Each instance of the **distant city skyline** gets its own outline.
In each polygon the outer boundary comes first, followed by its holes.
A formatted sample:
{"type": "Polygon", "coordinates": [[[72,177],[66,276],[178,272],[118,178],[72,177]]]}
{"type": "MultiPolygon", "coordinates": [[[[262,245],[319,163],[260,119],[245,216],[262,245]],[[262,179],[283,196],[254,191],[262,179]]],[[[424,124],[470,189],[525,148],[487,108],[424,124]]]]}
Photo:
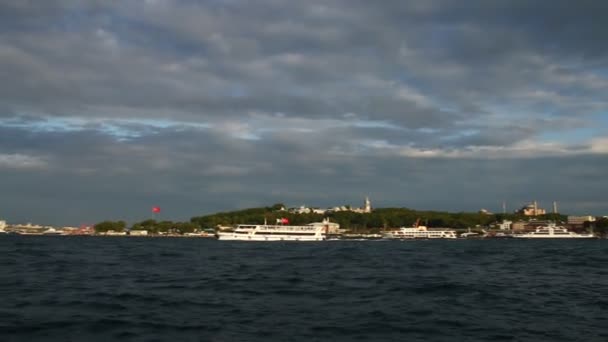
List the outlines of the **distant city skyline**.
{"type": "Polygon", "coordinates": [[[323,207],[347,204],[358,206],[368,194],[376,207],[405,207],[424,210],[501,212],[505,200],[509,213],[536,199],[549,213],[555,200],[561,212],[579,215],[608,215],[608,87],[605,6],[602,2],[542,1],[330,1],[276,2],[127,0],[114,2],[76,1],[7,1],[0,3],[0,73],[5,81],[0,84],[0,220],[65,225],[91,224],[104,219],[122,219],[132,222],[152,217],[151,206],[160,206],[159,219],[183,220],[209,213],[282,203],[323,207]]]}
{"type": "MultiPolygon", "coordinates": [[[[159,208],[156,206],[148,207],[148,211],[134,212],[132,216],[114,217],[101,217],[93,219],[68,222],[64,218],[70,215],[57,216],[62,220],[58,221],[47,220],[45,221],[34,221],[27,218],[25,219],[7,220],[11,224],[34,224],[38,225],[89,226],[104,220],[124,220],[131,224],[135,222],[142,221],[147,219],[179,221],[187,221],[192,217],[216,213],[220,211],[235,211],[243,209],[254,208],[252,207],[245,207],[225,208],[220,210],[210,211],[202,211],[198,213],[189,215],[181,216],[175,215],[181,211],[176,209],[176,213],[169,213],[163,217],[159,212],[154,212],[152,208],[159,208]]],[[[365,205],[361,206],[347,203],[327,205],[289,205],[283,202],[280,201],[272,203],[261,204],[256,207],[269,207],[275,204],[281,203],[285,204],[285,210],[307,208],[317,208],[332,211],[336,208],[342,208],[348,206],[354,211],[363,213],[372,211],[370,206],[370,211],[366,211],[365,205]]],[[[436,208],[418,208],[399,205],[373,206],[373,208],[405,208],[422,211],[475,212],[479,212],[483,211],[489,214],[498,214],[503,213],[502,203],[494,210],[490,207],[481,207],[476,209],[464,210],[455,210],[436,208]]],[[[505,212],[508,214],[519,213],[524,207],[532,207],[534,201],[521,203],[523,204],[510,209],[507,207],[505,212]]],[[[542,204],[536,201],[539,209],[542,210],[538,215],[554,213],[553,211],[545,208],[542,204]]],[[[560,214],[573,215],[584,215],[576,212],[557,212],[560,214]]],[[[605,212],[600,214],[589,214],[593,216],[606,216],[605,212]]],[[[533,218],[535,214],[525,214],[533,218]]],[[[6,220],[6,216],[0,218],[6,220]]],[[[30,215],[30,217],[35,217],[35,215],[30,215]]],[[[173,206],[168,207],[173,209],[173,206]]]]}

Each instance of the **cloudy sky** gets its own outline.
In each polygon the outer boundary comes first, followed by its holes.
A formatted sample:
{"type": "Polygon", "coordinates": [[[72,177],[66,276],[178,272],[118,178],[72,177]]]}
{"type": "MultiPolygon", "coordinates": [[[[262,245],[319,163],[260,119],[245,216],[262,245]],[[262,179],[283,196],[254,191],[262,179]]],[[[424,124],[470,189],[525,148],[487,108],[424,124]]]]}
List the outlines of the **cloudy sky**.
{"type": "Polygon", "coordinates": [[[375,207],[403,207],[457,211],[500,210],[504,200],[511,211],[534,199],[547,209],[555,199],[564,213],[608,215],[608,23],[605,19],[608,3],[600,1],[482,1],[378,1],[356,0],[294,1],[190,0],[52,1],[0,0],[0,218],[13,222],[68,224],[93,223],[106,218],[133,221],[150,217],[153,204],[162,207],[162,219],[187,219],[195,215],[282,202],[290,206],[360,205],[367,194],[375,207]]]}

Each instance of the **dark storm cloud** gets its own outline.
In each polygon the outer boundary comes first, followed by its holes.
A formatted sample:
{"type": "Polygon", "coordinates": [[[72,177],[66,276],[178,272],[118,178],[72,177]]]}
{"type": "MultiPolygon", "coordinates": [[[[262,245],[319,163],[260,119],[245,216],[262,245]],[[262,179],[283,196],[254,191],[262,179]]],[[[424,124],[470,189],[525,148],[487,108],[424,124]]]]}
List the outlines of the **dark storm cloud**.
{"type": "MultiPolygon", "coordinates": [[[[150,1],[92,5],[80,2],[53,2],[44,8],[13,5],[7,12],[11,18],[22,16],[34,17],[32,24],[2,37],[8,42],[3,55],[15,75],[13,85],[2,90],[14,103],[36,111],[75,115],[135,116],[129,109],[166,109],[161,115],[181,116],[192,120],[203,120],[220,115],[242,116],[246,111],[277,112],[292,116],[315,117],[336,116],[351,112],[390,120],[400,125],[435,126],[480,116],[488,110],[487,105],[506,99],[515,105],[545,107],[552,111],[601,110],[606,101],[588,98],[607,90],[605,79],[582,78],[578,72],[558,65],[563,56],[575,58],[569,45],[549,56],[545,51],[550,33],[530,17],[543,12],[551,23],[556,16],[582,24],[581,32],[594,31],[594,16],[582,23],[586,11],[570,11],[562,5],[539,5],[436,2],[375,5],[368,3],[347,6],[339,2],[299,5],[290,5],[271,2],[251,4],[150,1]],[[40,21],[54,28],[48,33],[40,33],[40,21]],[[525,96],[531,90],[546,90],[539,97],[525,96]],[[572,104],[572,91],[582,92],[572,104]],[[402,86],[410,96],[400,96],[402,86]],[[441,110],[446,105],[453,111],[441,110]]],[[[591,44],[587,50],[577,50],[580,54],[599,55],[588,50],[596,45],[591,44]]],[[[559,42],[566,46],[572,39],[559,42]]]]}
{"type": "Polygon", "coordinates": [[[0,1],[0,169],[5,190],[13,199],[6,205],[8,219],[33,219],[26,214],[34,210],[40,218],[58,222],[118,216],[136,220],[151,202],[163,202],[177,218],[222,209],[268,204],[278,201],[312,205],[355,204],[368,193],[381,204],[471,210],[498,201],[561,200],[564,209],[601,211],[605,207],[594,171],[605,167],[605,124],[597,118],[608,108],[607,48],[604,42],[608,29],[603,16],[608,6],[599,1],[338,1],[119,1],[0,1]],[[60,214],[57,205],[63,201],[80,210],[60,214]],[[445,193],[476,195],[451,198],[445,193]]]}

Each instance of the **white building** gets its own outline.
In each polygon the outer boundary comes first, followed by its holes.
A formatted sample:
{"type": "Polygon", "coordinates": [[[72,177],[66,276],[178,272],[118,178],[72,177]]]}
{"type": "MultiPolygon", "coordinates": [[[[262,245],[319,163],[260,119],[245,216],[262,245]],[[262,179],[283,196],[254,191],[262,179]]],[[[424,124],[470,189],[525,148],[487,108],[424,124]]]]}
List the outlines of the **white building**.
{"type": "Polygon", "coordinates": [[[103,235],[112,236],[123,236],[127,234],[126,232],[122,231],[123,232],[118,232],[113,230],[109,230],[103,235]]]}
{"type": "Polygon", "coordinates": [[[498,228],[501,230],[511,230],[511,227],[513,222],[508,220],[503,220],[503,222],[498,224],[498,228]]]}
{"type": "Polygon", "coordinates": [[[517,212],[526,216],[535,216],[544,215],[546,214],[546,210],[538,207],[538,205],[537,201],[533,201],[532,203],[526,205],[517,212]]]}
{"type": "Polygon", "coordinates": [[[288,212],[298,214],[306,214],[311,212],[313,210],[303,205],[298,208],[290,208],[289,207],[288,212]]]}
{"type": "Polygon", "coordinates": [[[327,227],[327,233],[330,234],[336,234],[340,233],[340,225],[337,223],[331,222],[330,223],[328,219],[325,219],[321,222],[315,222],[307,225],[309,226],[318,227],[320,226],[327,227]]]}
{"type": "Polygon", "coordinates": [[[366,197],[364,201],[364,206],[360,208],[356,208],[351,210],[351,211],[361,213],[371,213],[372,211],[371,201],[370,201],[369,197],[366,197]]]}
{"type": "Polygon", "coordinates": [[[0,231],[2,231],[6,228],[7,224],[6,226],[6,221],[2,220],[0,220],[0,231]]]}
{"type": "Polygon", "coordinates": [[[291,213],[298,214],[306,214],[311,213],[320,214],[324,214],[332,212],[349,211],[360,213],[372,213],[372,206],[369,197],[366,197],[364,201],[363,207],[357,208],[352,208],[349,206],[337,206],[332,208],[324,209],[315,208],[311,208],[304,206],[289,208],[287,211],[291,213]]]}
{"type": "Polygon", "coordinates": [[[577,225],[583,225],[586,221],[593,222],[597,219],[593,216],[568,216],[568,224],[577,225]]]}

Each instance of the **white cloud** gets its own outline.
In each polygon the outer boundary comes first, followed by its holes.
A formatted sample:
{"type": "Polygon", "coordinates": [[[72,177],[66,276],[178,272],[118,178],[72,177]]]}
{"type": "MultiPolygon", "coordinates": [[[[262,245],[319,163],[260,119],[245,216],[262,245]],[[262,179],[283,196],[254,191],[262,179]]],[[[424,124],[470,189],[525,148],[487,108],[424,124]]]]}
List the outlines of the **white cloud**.
{"type": "Polygon", "coordinates": [[[388,143],[385,141],[365,141],[361,143],[366,147],[373,149],[373,153],[377,153],[392,154],[410,158],[430,158],[467,159],[519,159],[584,155],[595,154],[608,154],[608,139],[603,138],[592,140],[575,148],[566,144],[554,142],[543,142],[532,140],[527,140],[519,141],[512,145],[508,146],[472,146],[437,148],[424,148],[407,145],[403,146],[388,143]]]}
{"type": "Polygon", "coordinates": [[[608,137],[604,137],[602,138],[597,138],[592,140],[590,144],[590,151],[594,153],[603,154],[608,154],[608,137]]]}
{"type": "Polygon", "coordinates": [[[37,156],[33,156],[22,154],[17,153],[13,154],[0,154],[0,168],[7,169],[43,169],[47,167],[48,163],[46,159],[42,157],[37,156]]]}

